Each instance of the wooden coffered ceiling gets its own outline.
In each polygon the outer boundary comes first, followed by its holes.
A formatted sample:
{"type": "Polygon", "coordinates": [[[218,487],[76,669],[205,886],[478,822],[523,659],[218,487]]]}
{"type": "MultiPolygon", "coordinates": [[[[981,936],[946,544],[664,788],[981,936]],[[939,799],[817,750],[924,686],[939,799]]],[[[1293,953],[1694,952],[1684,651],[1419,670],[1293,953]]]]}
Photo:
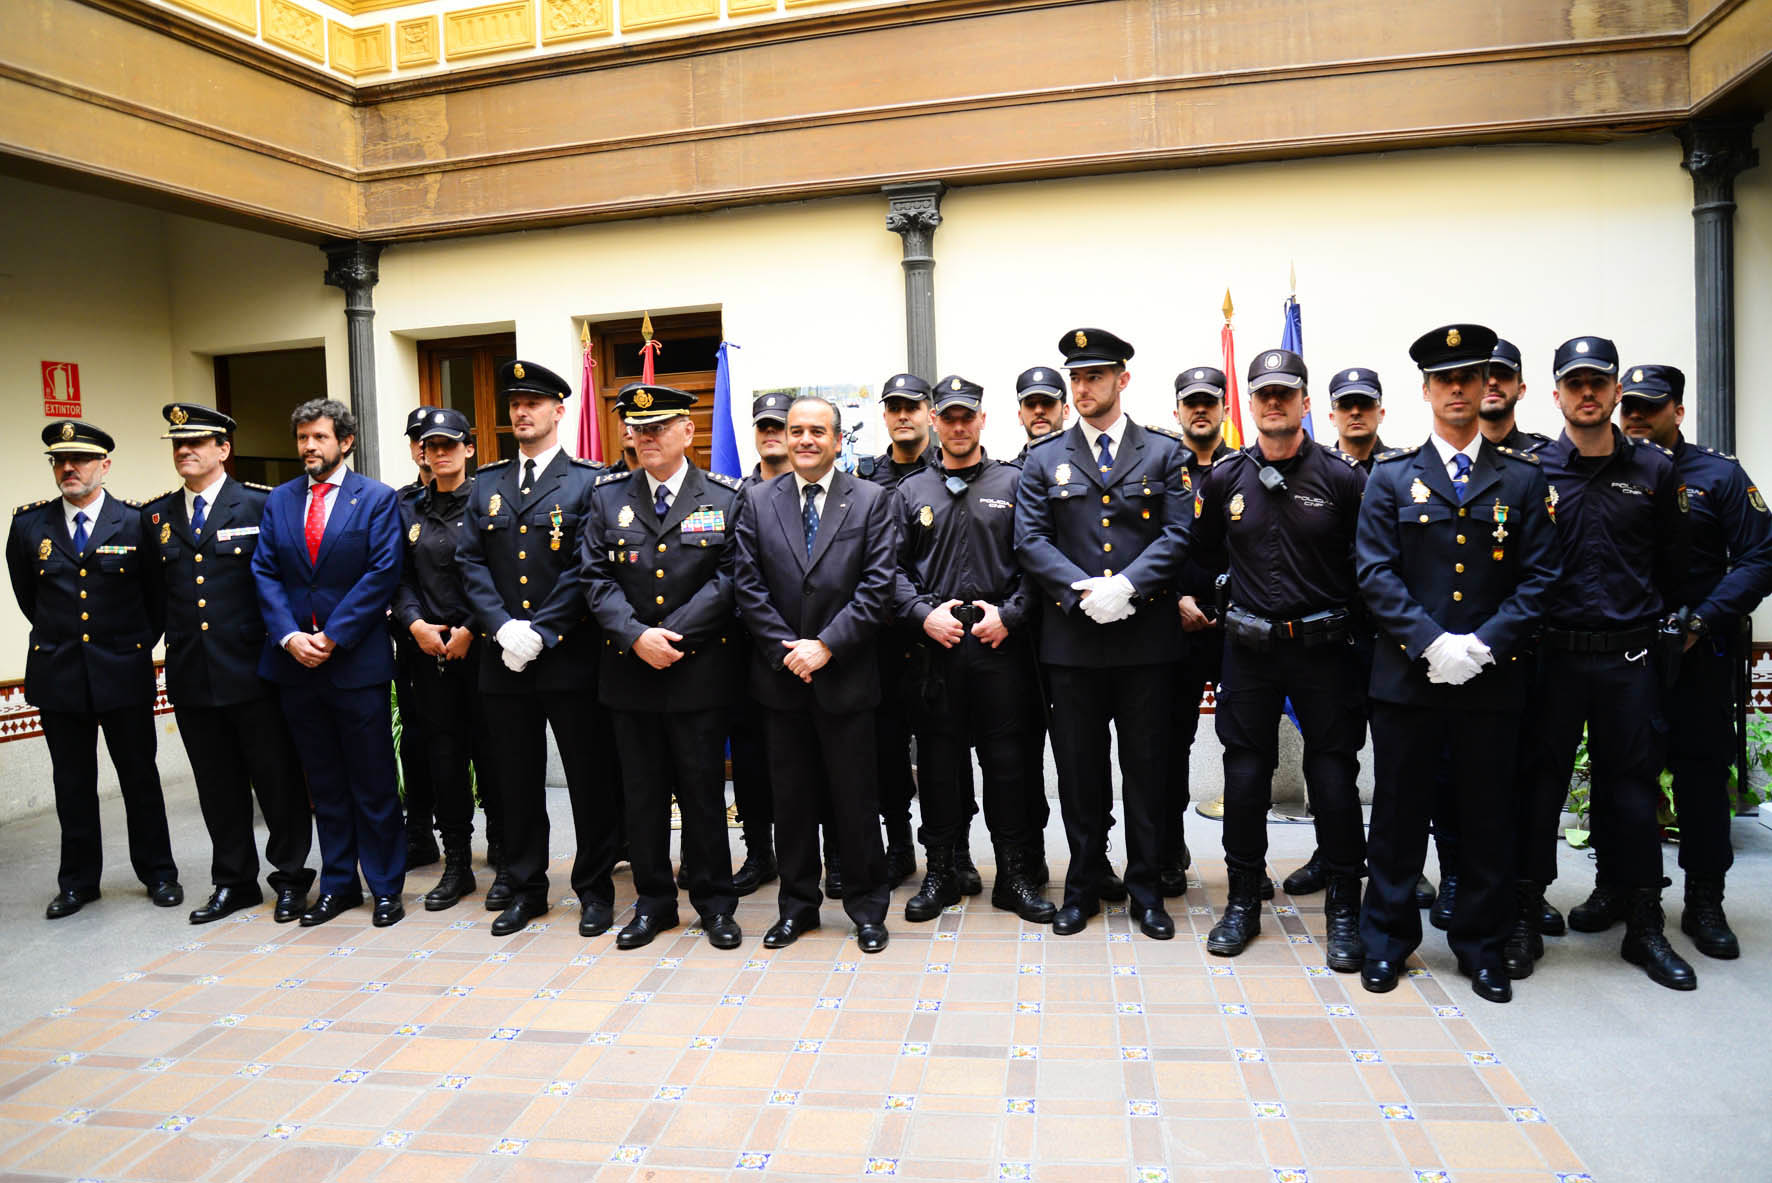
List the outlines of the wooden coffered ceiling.
{"type": "MultiPolygon", "coordinates": [[[[1698,114],[1763,104],[1772,53],[1772,0],[1434,0],[925,0],[850,8],[784,7],[774,17],[416,76],[352,81],[147,0],[10,0],[0,5],[0,168],[306,238],[413,239],[861,192],[895,181],[933,177],[960,184],[1426,146],[1547,139],[1591,142],[1669,128],[1698,114]]],[[[253,0],[226,0],[245,15],[253,0]]]]}

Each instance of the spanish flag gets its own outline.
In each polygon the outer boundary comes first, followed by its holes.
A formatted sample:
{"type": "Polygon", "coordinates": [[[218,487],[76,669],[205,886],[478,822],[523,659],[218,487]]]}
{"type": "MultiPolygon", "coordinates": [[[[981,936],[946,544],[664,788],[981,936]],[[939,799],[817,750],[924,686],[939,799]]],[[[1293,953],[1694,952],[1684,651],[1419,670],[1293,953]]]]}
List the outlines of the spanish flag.
{"type": "Polygon", "coordinates": [[[1222,430],[1223,441],[1234,450],[1244,447],[1244,439],[1232,325],[1233,305],[1230,293],[1227,287],[1223,305],[1224,324],[1221,333],[1221,343],[1223,355],[1223,369],[1226,379],[1226,412],[1222,430]]]}

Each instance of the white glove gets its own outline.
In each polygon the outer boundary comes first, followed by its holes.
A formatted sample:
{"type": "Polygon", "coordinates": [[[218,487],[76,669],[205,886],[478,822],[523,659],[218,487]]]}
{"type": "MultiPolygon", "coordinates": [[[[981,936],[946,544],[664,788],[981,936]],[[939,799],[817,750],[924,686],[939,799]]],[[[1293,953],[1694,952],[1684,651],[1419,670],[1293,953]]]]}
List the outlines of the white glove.
{"type": "Polygon", "coordinates": [[[495,640],[507,653],[517,655],[524,665],[538,657],[545,647],[541,637],[526,620],[510,620],[496,631],[495,640]]]}
{"type": "Polygon", "coordinates": [[[1467,654],[1476,661],[1479,667],[1495,664],[1495,659],[1491,648],[1473,634],[1466,634],[1463,638],[1466,644],[1467,654]]]}
{"type": "Polygon", "coordinates": [[[1428,646],[1423,655],[1429,663],[1429,682],[1437,684],[1462,685],[1480,672],[1482,664],[1469,650],[1467,643],[1476,639],[1470,635],[1443,633],[1428,646]]]}
{"type": "Polygon", "coordinates": [[[1076,581],[1072,586],[1074,590],[1086,590],[1090,593],[1081,600],[1081,609],[1096,623],[1107,624],[1125,619],[1133,614],[1135,609],[1131,602],[1135,590],[1123,574],[1076,581]]]}
{"type": "Polygon", "coordinates": [[[501,652],[501,660],[512,672],[521,673],[529,663],[529,659],[520,656],[511,649],[503,648],[501,652]]]}

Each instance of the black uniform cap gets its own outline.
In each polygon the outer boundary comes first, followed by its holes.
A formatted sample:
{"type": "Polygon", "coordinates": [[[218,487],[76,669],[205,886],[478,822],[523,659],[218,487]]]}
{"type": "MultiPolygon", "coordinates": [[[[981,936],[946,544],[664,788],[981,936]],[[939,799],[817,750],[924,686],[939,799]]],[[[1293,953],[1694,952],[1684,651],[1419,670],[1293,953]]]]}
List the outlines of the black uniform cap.
{"type": "Polygon", "coordinates": [[[929,383],[917,375],[909,373],[899,373],[886,380],[881,389],[881,401],[892,398],[926,402],[931,400],[932,392],[929,383]]]}
{"type": "Polygon", "coordinates": [[[41,437],[48,455],[64,455],[105,456],[114,450],[114,439],[110,434],[91,424],[77,420],[57,420],[48,424],[42,429],[41,437]]]}
{"type": "Polygon", "coordinates": [[[500,366],[497,376],[499,391],[505,396],[528,394],[552,397],[563,400],[571,396],[571,386],[558,375],[537,363],[514,360],[500,366]]]}
{"type": "Polygon", "coordinates": [[[963,406],[975,412],[982,411],[983,387],[955,374],[943,378],[936,384],[933,411],[937,414],[950,407],[963,406]]]}
{"type": "MultiPolygon", "coordinates": [[[[457,441],[467,440],[471,433],[471,426],[465,414],[452,408],[423,408],[426,417],[418,426],[417,440],[422,443],[434,438],[441,438],[457,441]]],[[[408,431],[410,436],[413,429],[409,424],[408,431]]]]}
{"type": "Polygon", "coordinates": [[[753,424],[760,424],[773,421],[785,425],[788,405],[792,396],[777,392],[759,396],[753,402],[753,424]]]}
{"type": "Polygon", "coordinates": [[[1205,394],[1220,400],[1224,399],[1228,379],[1222,370],[1211,367],[1196,367],[1182,372],[1175,377],[1174,384],[1176,400],[1180,401],[1197,394],[1205,394]]]}
{"type": "Polygon", "coordinates": [[[622,387],[617,397],[616,409],[622,421],[626,424],[635,426],[660,422],[679,416],[686,416],[696,401],[695,395],[679,389],[654,384],[631,383],[622,387]]]}
{"type": "Polygon", "coordinates": [[[163,406],[162,413],[170,428],[161,438],[170,440],[193,439],[231,434],[237,427],[233,418],[213,408],[197,403],[175,402],[163,406]]]}
{"type": "Polygon", "coordinates": [[[1568,340],[1557,348],[1553,362],[1553,379],[1559,381],[1568,374],[1581,369],[1589,369],[1610,375],[1618,371],[1618,356],[1615,343],[1603,337],[1580,337],[1568,340]]]}
{"type": "Polygon", "coordinates": [[[1347,398],[1364,398],[1376,402],[1382,402],[1382,387],[1378,374],[1371,369],[1349,368],[1337,373],[1330,379],[1328,391],[1331,403],[1337,403],[1347,398]]]}
{"type": "Polygon", "coordinates": [[[1298,354],[1284,349],[1272,349],[1257,355],[1250,364],[1247,381],[1251,392],[1270,385],[1278,385],[1296,389],[1304,388],[1308,380],[1308,371],[1304,361],[1298,354]]]}
{"type": "Polygon", "coordinates": [[[1622,383],[1623,396],[1657,404],[1664,403],[1670,399],[1677,404],[1682,403],[1685,379],[1683,372],[1674,366],[1659,364],[1647,364],[1634,367],[1627,373],[1622,383]]]}
{"type": "Polygon", "coordinates": [[[1016,393],[1018,403],[1030,397],[1047,396],[1061,402],[1066,401],[1068,393],[1064,379],[1059,371],[1050,367],[1033,367],[1023,371],[1016,379],[1016,393]]]}
{"type": "Polygon", "coordinates": [[[1075,369],[1104,365],[1123,365],[1135,355],[1133,346],[1115,334],[1102,329],[1085,327],[1069,331],[1060,338],[1058,348],[1065,358],[1066,369],[1075,369]]]}
{"type": "Polygon", "coordinates": [[[424,405],[420,405],[408,413],[405,429],[405,434],[410,441],[417,441],[421,439],[423,430],[429,420],[429,416],[440,408],[424,405]]]}
{"type": "Polygon", "coordinates": [[[1490,361],[1492,366],[1504,366],[1517,374],[1523,371],[1523,362],[1519,348],[1510,341],[1498,338],[1492,351],[1490,361]]]}
{"type": "Polygon", "coordinates": [[[1479,324],[1453,324],[1439,327],[1420,336],[1410,347],[1410,356],[1424,374],[1482,365],[1489,362],[1495,350],[1498,339],[1493,330],[1479,324]]]}

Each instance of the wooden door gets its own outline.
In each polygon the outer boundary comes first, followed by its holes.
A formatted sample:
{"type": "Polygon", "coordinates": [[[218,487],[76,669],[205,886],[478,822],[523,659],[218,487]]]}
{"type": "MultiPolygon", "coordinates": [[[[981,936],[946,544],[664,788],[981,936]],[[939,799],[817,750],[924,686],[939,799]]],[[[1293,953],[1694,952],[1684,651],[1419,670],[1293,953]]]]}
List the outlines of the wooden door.
{"type": "MultiPolygon", "coordinates": [[[[696,430],[689,454],[692,462],[707,471],[711,463],[713,400],[718,348],[723,337],[719,312],[653,317],[654,336],[663,346],[655,361],[655,382],[694,394],[698,399],[690,414],[696,430]]],[[[591,324],[592,345],[596,353],[597,409],[605,462],[613,463],[621,457],[622,428],[615,411],[615,398],[623,385],[640,380],[642,368],[640,349],[643,342],[640,319],[591,324]]]]}
{"type": "Polygon", "coordinates": [[[466,415],[474,426],[475,467],[517,455],[510,425],[508,402],[497,394],[496,375],[500,366],[516,358],[514,334],[493,334],[483,336],[419,342],[420,395],[423,405],[456,409],[466,415]]]}

